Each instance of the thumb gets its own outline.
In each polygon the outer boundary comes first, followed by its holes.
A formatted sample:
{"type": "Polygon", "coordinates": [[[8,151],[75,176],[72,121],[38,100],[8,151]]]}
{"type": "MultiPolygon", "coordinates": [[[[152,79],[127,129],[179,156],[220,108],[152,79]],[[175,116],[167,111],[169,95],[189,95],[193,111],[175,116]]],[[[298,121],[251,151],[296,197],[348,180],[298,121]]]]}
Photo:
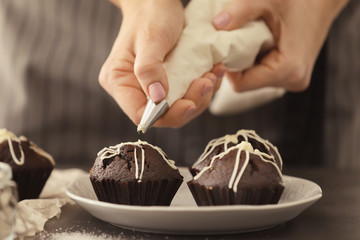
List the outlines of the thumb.
{"type": "Polygon", "coordinates": [[[281,57],[279,51],[273,50],[266,56],[262,59],[261,63],[250,68],[242,72],[228,72],[227,76],[231,83],[235,91],[240,92],[271,86],[276,87],[285,87],[281,84],[284,79],[287,79],[287,75],[288,71],[284,68],[283,61],[283,57],[281,57]]]}
{"type": "Polygon", "coordinates": [[[233,30],[241,27],[248,22],[261,19],[264,20],[273,33],[274,36],[277,37],[280,31],[279,23],[279,19],[274,10],[275,6],[271,2],[267,0],[263,1],[259,0],[255,1],[251,0],[234,0],[227,5],[226,5],[224,9],[214,18],[212,22],[215,28],[219,30],[233,30]]]}
{"type": "Polygon", "coordinates": [[[164,47],[161,43],[161,41],[154,39],[156,40],[150,40],[145,42],[141,41],[137,44],[136,49],[136,56],[134,64],[134,73],[142,88],[145,93],[152,101],[156,103],[162,101],[166,97],[168,90],[168,83],[166,73],[163,64],[164,59],[167,52],[164,47]]]}

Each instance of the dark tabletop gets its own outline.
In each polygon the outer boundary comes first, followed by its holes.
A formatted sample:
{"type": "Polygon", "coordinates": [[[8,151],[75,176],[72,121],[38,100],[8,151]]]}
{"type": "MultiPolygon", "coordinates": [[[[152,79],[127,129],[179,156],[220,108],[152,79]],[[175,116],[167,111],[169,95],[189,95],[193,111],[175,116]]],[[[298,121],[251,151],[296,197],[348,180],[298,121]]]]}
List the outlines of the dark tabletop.
{"type": "Polygon", "coordinates": [[[35,237],[35,239],[45,239],[63,232],[70,232],[83,233],[85,236],[90,233],[96,235],[113,237],[124,240],[144,239],[175,240],[186,239],[190,240],[241,239],[334,239],[360,239],[360,169],[342,170],[315,168],[303,168],[299,169],[285,169],[283,174],[304,178],[315,182],[323,189],[323,197],[317,202],[294,219],[271,229],[255,232],[230,235],[208,236],[193,236],[165,235],[136,232],[123,229],[97,219],[77,205],[68,205],[63,207],[61,217],[50,220],[45,226],[45,231],[35,237]]]}

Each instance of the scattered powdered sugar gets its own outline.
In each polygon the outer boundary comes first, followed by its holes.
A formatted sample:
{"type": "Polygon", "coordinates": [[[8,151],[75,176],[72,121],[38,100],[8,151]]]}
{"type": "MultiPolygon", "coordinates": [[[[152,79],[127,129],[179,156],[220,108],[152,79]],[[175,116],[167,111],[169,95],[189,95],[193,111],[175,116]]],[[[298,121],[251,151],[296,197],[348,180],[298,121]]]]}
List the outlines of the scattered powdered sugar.
{"type": "Polygon", "coordinates": [[[45,239],[52,240],[106,240],[125,239],[121,237],[120,236],[116,237],[113,237],[109,235],[104,233],[99,235],[97,235],[94,233],[74,232],[64,232],[62,233],[58,233],[52,234],[47,238],[45,239]]]}
{"type": "Polygon", "coordinates": [[[44,232],[40,233],[39,237],[42,239],[47,240],[116,240],[114,239],[120,240],[124,240],[126,239],[123,232],[115,233],[112,235],[105,233],[99,229],[95,228],[94,228],[90,231],[78,225],[73,225],[72,227],[64,229],[60,227],[54,230],[56,231],[52,232],[44,232]]]}
{"type": "Polygon", "coordinates": [[[93,229],[93,231],[87,231],[84,229],[76,231],[72,231],[75,229],[68,228],[65,230],[61,228],[57,228],[54,232],[43,232],[39,235],[40,239],[49,240],[144,240],[148,239],[141,236],[135,232],[133,232],[133,235],[129,236],[129,234],[124,234],[124,232],[114,232],[110,235],[109,233],[105,233],[99,229],[93,229]]]}

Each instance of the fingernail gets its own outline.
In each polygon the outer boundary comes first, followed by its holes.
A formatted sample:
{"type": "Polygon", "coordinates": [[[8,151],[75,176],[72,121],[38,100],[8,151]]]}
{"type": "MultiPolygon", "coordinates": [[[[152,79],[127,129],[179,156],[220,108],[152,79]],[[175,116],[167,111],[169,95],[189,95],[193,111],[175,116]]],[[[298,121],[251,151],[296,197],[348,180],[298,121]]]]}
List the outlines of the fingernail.
{"type": "Polygon", "coordinates": [[[196,107],[192,106],[188,108],[184,113],[184,117],[189,117],[187,116],[191,115],[194,111],[195,113],[196,107]]]}
{"type": "Polygon", "coordinates": [[[213,19],[213,24],[219,29],[224,28],[230,21],[230,14],[226,12],[225,12],[213,19]]]}
{"type": "Polygon", "coordinates": [[[159,102],[165,98],[166,97],[166,93],[165,90],[160,82],[154,82],[156,83],[152,83],[148,88],[150,96],[150,97],[155,103],[159,102]]]}
{"type": "Polygon", "coordinates": [[[212,74],[208,76],[208,80],[209,78],[213,84],[214,86],[217,80],[217,77],[212,74]]]}
{"type": "Polygon", "coordinates": [[[205,85],[202,90],[201,96],[204,96],[208,93],[213,89],[213,86],[207,85],[205,85]]]}

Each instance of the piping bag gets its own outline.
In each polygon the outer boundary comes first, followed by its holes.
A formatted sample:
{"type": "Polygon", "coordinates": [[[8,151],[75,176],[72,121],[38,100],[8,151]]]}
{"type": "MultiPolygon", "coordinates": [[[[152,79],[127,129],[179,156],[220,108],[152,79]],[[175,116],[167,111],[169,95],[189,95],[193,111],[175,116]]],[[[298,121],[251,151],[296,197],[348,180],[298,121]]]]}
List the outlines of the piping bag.
{"type": "Polygon", "coordinates": [[[232,0],[191,0],[185,10],[185,26],[177,44],[174,48],[168,55],[163,63],[168,79],[169,89],[167,97],[162,101],[155,104],[150,98],[148,101],[140,123],[137,129],[138,133],[145,133],[166,111],[175,101],[182,98],[185,94],[192,81],[199,78],[206,72],[210,71],[216,63],[223,63],[229,71],[242,71],[252,66],[258,54],[270,50],[274,45],[274,40],[271,32],[265,23],[261,20],[250,22],[245,25],[241,28],[230,31],[219,31],[214,28],[212,24],[212,19],[232,0]]]}

